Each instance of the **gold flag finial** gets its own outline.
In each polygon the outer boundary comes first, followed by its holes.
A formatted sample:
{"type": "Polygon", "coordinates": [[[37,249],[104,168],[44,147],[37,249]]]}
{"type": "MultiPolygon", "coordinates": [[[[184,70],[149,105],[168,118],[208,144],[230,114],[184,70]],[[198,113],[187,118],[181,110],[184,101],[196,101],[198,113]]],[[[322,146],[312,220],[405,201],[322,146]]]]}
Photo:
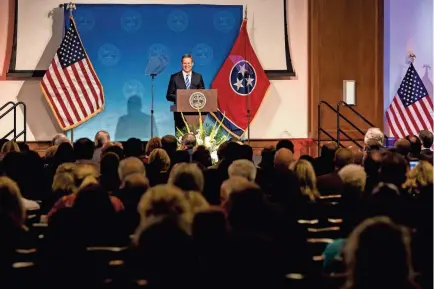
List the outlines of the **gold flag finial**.
{"type": "Polygon", "coordinates": [[[412,52],[410,52],[409,55],[409,57],[411,61],[411,63],[414,63],[414,61],[416,57],[416,55],[412,52]]]}
{"type": "Polygon", "coordinates": [[[72,17],[73,10],[76,10],[76,4],[72,2],[70,2],[69,4],[68,2],[67,8],[69,11],[70,17],[72,17]]]}
{"type": "Polygon", "coordinates": [[[247,19],[247,4],[246,4],[244,12],[244,19],[247,19]]]}

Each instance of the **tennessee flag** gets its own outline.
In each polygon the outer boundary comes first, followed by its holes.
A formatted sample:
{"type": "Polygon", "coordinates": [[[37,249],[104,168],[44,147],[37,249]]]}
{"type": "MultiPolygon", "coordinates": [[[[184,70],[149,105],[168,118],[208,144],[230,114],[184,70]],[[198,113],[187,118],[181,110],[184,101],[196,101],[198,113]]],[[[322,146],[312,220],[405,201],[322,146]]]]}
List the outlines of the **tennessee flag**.
{"type": "Polygon", "coordinates": [[[250,42],[247,30],[247,19],[244,19],[238,36],[229,55],[217,74],[211,85],[212,89],[218,89],[218,111],[211,114],[217,119],[223,122],[223,127],[232,135],[240,138],[248,128],[248,109],[250,106],[250,122],[253,120],[269,87],[270,83],[256,55],[250,42]]]}

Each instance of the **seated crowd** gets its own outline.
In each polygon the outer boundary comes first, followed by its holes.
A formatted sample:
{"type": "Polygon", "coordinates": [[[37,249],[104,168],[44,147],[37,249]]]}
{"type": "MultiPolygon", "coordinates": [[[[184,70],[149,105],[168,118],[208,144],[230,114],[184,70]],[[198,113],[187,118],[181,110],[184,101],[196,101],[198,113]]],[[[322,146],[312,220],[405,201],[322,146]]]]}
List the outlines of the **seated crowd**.
{"type": "Polygon", "coordinates": [[[98,131],[94,141],[84,137],[72,143],[62,134],[56,135],[42,158],[25,144],[0,139],[0,287],[21,288],[25,285],[34,288],[319,288],[432,288],[433,268],[433,151],[433,135],[429,130],[397,140],[393,148],[384,147],[384,134],[378,129],[372,128],[366,133],[363,150],[341,147],[335,142],[324,143],[318,158],[305,155],[294,158],[294,144],[289,140],[280,140],[276,147],[263,148],[259,165],[254,164],[252,146],[232,139],[218,147],[218,162],[213,164],[210,152],[203,146],[197,146],[194,135],[186,134],[180,143],[171,135],[151,138],[144,147],[139,139],[132,138],[124,143],[112,142],[107,131],[98,131]],[[20,275],[24,263],[30,259],[33,275],[20,275]]]}

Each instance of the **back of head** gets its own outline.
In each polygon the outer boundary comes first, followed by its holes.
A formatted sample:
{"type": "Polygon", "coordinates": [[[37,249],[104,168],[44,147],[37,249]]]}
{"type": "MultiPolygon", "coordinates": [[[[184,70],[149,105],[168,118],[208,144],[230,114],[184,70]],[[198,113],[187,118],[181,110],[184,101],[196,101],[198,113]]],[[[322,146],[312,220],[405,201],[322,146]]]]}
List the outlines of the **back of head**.
{"type": "Polygon", "coordinates": [[[204,184],[204,178],[203,173],[196,164],[181,163],[174,166],[171,171],[169,178],[168,183],[177,187],[184,191],[192,191],[203,192],[204,184]]]}
{"type": "Polygon", "coordinates": [[[183,147],[187,149],[190,149],[196,146],[196,137],[191,133],[187,133],[182,136],[182,138],[181,142],[183,147]]]}
{"type": "Polygon", "coordinates": [[[173,156],[173,159],[171,159],[172,166],[179,163],[189,163],[190,161],[190,155],[188,151],[184,150],[178,150],[177,152],[176,150],[173,156]]]}
{"type": "Polygon", "coordinates": [[[201,164],[202,165],[206,168],[212,165],[212,161],[210,152],[205,146],[201,145],[199,146],[197,146],[192,156],[192,160],[201,164]]]}
{"type": "Polygon", "coordinates": [[[65,134],[61,133],[57,134],[52,138],[52,145],[59,145],[65,140],[63,139],[67,139],[67,136],[65,134]]]}
{"type": "Polygon", "coordinates": [[[24,225],[26,214],[21,198],[21,194],[17,184],[14,181],[7,177],[0,177],[0,215],[9,217],[17,228],[21,227],[24,225]]]}
{"type": "Polygon", "coordinates": [[[364,221],[356,227],[349,237],[344,250],[345,262],[347,265],[347,279],[344,288],[412,288],[412,277],[413,272],[411,263],[410,242],[410,236],[407,230],[391,221],[388,217],[378,216],[364,221]]]}
{"type": "Polygon", "coordinates": [[[240,147],[240,155],[239,159],[243,159],[251,161],[253,160],[253,149],[250,145],[246,144],[245,144],[240,147]]]}
{"type": "Polygon", "coordinates": [[[73,163],[64,163],[59,166],[58,166],[55,174],[53,180],[52,187],[52,191],[55,192],[62,192],[62,194],[70,194],[74,192],[75,182],[75,178],[74,178],[76,167],[77,166],[73,163]]]}
{"type": "Polygon", "coordinates": [[[323,158],[328,160],[333,161],[335,154],[339,147],[339,146],[336,142],[330,141],[332,142],[328,142],[321,147],[321,158],[323,158]]]}
{"type": "Polygon", "coordinates": [[[367,145],[369,140],[374,140],[379,146],[383,147],[384,145],[384,135],[382,131],[378,128],[372,127],[373,128],[369,128],[366,133],[364,139],[365,145],[367,145]]]}
{"type": "Polygon", "coordinates": [[[220,161],[226,157],[226,150],[229,142],[224,142],[218,147],[217,152],[218,160],[220,161]]]}
{"type": "Polygon", "coordinates": [[[363,165],[367,174],[367,176],[377,176],[381,167],[382,159],[382,154],[378,151],[371,151],[373,152],[369,152],[364,160],[364,161],[363,165]]]}
{"type": "Polygon", "coordinates": [[[349,164],[355,163],[354,162],[354,157],[353,153],[350,149],[342,148],[341,148],[336,151],[336,152],[334,161],[336,169],[338,169],[338,170],[349,164]]]}
{"type": "Polygon", "coordinates": [[[101,160],[100,169],[100,175],[101,173],[100,181],[101,185],[106,189],[110,191],[118,190],[120,183],[118,172],[119,164],[119,160],[118,156],[114,153],[106,153],[101,160]]]}
{"type": "Polygon", "coordinates": [[[156,148],[150,153],[148,162],[150,167],[152,167],[155,171],[160,172],[167,172],[170,167],[171,161],[168,154],[167,153],[164,149],[158,148],[156,148]]]}
{"type": "Polygon", "coordinates": [[[190,205],[192,214],[194,215],[199,212],[205,211],[209,208],[209,204],[201,193],[196,191],[189,191],[184,193],[187,200],[190,205]]]}
{"type": "Polygon", "coordinates": [[[298,181],[300,188],[301,193],[306,196],[312,201],[316,200],[320,196],[316,186],[316,177],[314,169],[310,162],[306,160],[299,159],[299,160],[293,163],[290,167],[298,181]]]}
{"type": "Polygon", "coordinates": [[[124,152],[126,157],[139,157],[142,155],[143,151],[143,146],[141,140],[137,138],[131,138],[127,140],[124,147],[124,152]]]}
{"type": "Polygon", "coordinates": [[[278,142],[276,146],[276,151],[277,151],[282,148],[286,148],[290,150],[293,154],[294,152],[294,145],[292,141],[288,139],[283,139],[278,142]]]}
{"type": "Polygon", "coordinates": [[[1,153],[18,152],[20,152],[20,149],[18,145],[15,141],[6,141],[1,148],[1,153]]]}
{"type": "Polygon", "coordinates": [[[62,143],[58,147],[54,156],[54,162],[56,166],[61,164],[64,163],[74,162],[75,160],[74,154],[74,150],[71,144],[66,142],[62,143]]]}
{"type": "Polygon", "coordinates": [[[359,165],[353,164],[349,164],[342,168],[338,173],[339,176],[343,182],[345,186],[353,188],[359,191],[360,192],[364,191],[366,183],[366,173],[363,167],[359,165]]]}
{"type": "Polygon", "coordinates": [[[289,149],[285,148],[280,148],[282,149],[277,150],[274,157],[274,166],[276,169],[285,171],[288,170],[289,166],[294,160],[293,154],[289,149]]]}
{"type": "Polygon", "coordinates": [[[420,130],[419,137],[420,139],[424,148],[430,148],[433,144],[433,133],[430,131],[426,130],[422,130],[421,132],[420,130]]]}
{"type": "Polygon", "coordinates": [[[407,136],[406,138],[410,143],[410,151],[413,155],[414,156],[419,156],[422,147],[422,143],[418,136],[412,135],[411,136],[407,136]]]}
{"type": "Polygon", "coordinates": [[[430,188],[430,193],[432,196],[433,176],[433,166],[429,162],[425,161],[420,161],[419,164],[414,167],[407,175],[407,179],[402,188],[408,189],[411,194],[415,195],[419,195],[426,191],[425,188],[430,188]]]}
{"type": "Polygon", "coordinates": [[[249,181],[244,177],[237,176],[233,176],[223,182],[220,189],[220,198],[221,204],[224,208],[229,198],[229,197],[231,193],[241,191],[252,187],[252,183],[249,181]]]}
{"type": "Polygon", "coordinates": [[[75,187],[79,190],[84,187],[91,184],[98,184],[98,180],[99,174],[98,168],[94,165],[89,163],[81,163],[76,165],[76,168],[74,172],[75,187]]]}
{"type": "Polygon", "coordinates": [[[125,155],[123,148],[119,143],[111,142],[109,142],[102,147],[101,152],[101,158],[106,154],[110,152],[114,153],[118,156],[120,160],[124,159],[125,155]]]}
{"type": "Polygon", "coordinates": [[[154,137],[150,139],[146,145],[145,151],[145,155],[149,156],[153,150],[158,148],[162,148],[162,142],[160,138],[158,137],[154,137]]]}
{"type": "Polygon", "coordinates": [[[256,177],[257,170],[255,165],[250,161],[246,159],[242,159],[238,160],[235,160],[229,167],[228,171],[229,177],[238,176],[246,178],[249,181],[255,181],[256,177]]]}
{"type": "Polygon", "coordinates": [[[227,216],[228,222],[232,229],[239,228],[252,229],[261,227],[265,221],[263,213],[264,213],[265,205],[262,193],[259,187],[255,183],[251,183],[245,188],[235,192],[235,191],[230,194],[229,199],[226,206],[227,216]]]}
{"type": "Polygon", "coordinates": [[[101,130],[97,132],[95,136],[94,143],[96,148],[100,148],[104,146],[106,143],[110,142],[110,136],[108,132],[104,130],[101,130]]]}
{"type": "Polygon", "coordinates": [[[149,187],[149,182],[147,178],[142,174],[136,173],[132,173],[134,174],[127,175],[124,179],[123,184],[122,182],[121,187],[122,189],[131,190],[136,190],[136,191],[140,190],[143,194],[149,187]]]}
{"type": "Polygon", "coordinates": [[[179,227],[189,233],[192,219],[191,218],[191,208],[185,197],[183,192],[178,188],[172,185],[158,185],[149,189],[142,197],[139,203],[138,208],[141,218],[141,222],[136,235],[136,238],[140,237],[140,232],[152,225],[167,219],[181,226],[179,227]]]}
{"type": "Polygon", "coordinates": [[[171,158],[173,156],[174,152],[176,152],[178,144],[176,137],[172,135],[166,135],[161,138],[162,147],[168,154],[171,158]]]}
{"type": "Polygon", "coordinates": [[[145,167],[143,163],[139,158],[135,157],[129,157],[124,159],[119,163],[118,172],[121,182],[123,182],[124,178],[130,174],[137,173],[144,175],[145,177],[146,175],[145,167]]]}
{"type": "Polygon", "coordinates": [[[398,139],[395,143],[394,146],[396,150],[396,152],[404,156],[407,156],[409,152],[410,154],[411,149],[411,145],[409,141],[406,139],[404,138],[400,138],[402,139],[398,139]]]}
{"type": "Polygon", "coordinates": [[[91,160],[93,156],[94,150],[94,144],[90,139],[86,138],[79,138],[74,144],[74,151],[76,160],[91,160]]]}
{"type": "Polygon", "coordinates": [[[408,163],[406,159],[401,155],[396,153],[388,152],[384,154],[380,170],[380,177],[381,181],[394,184],[399,187],[404,183],[406,179],[406,175],[408,167],[408,163]]]}

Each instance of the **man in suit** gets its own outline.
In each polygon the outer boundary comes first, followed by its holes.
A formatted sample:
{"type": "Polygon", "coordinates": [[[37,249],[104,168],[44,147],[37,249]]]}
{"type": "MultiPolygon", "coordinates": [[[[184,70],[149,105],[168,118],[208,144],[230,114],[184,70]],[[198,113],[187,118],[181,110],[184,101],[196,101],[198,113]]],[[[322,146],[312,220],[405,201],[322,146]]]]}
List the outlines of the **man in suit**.
{"type": "Polygon", "coordinates": [[[432,164],[433,160],[433,152],[431,148],[433,144],[433,133],[427,130],[423,130],[419,133],[419,137],[422,143],[422,148],[420,153],[421,155],[421,159],[427,160],[431,162],[432,164]]]}
{"type": "MultiPolygon", "coordinates": [[[[167,100],[176,103],[176,93],[177,89],[203,89],[205,88],[203,79],[201,75],[197,73],[192,71],[194,63],[192,55],[188,54],[184,54],[181,59],[182,70],[172,75],[170,79],[166,96],[167,100]]],[[[185,127],[181,114],[177,112],[174,113],[175,126],[181,130],[185,127]]]]}

